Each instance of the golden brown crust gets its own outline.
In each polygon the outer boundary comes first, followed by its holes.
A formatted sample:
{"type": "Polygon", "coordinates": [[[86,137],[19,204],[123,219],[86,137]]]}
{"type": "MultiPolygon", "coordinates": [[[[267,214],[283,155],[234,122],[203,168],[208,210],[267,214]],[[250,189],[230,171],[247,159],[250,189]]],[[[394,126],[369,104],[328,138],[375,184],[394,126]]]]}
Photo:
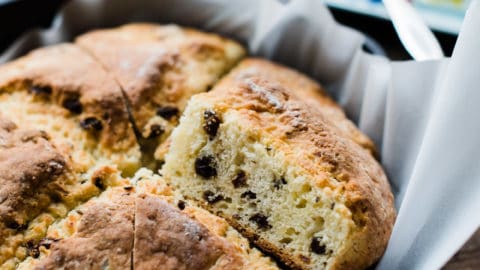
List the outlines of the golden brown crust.
{"type": "MultiPolygon", "coordinates": [[[[205,91],[223,74],[227,72],[239,59],[245,53],[238,44],[218,36],[172,25],[136,24],[131,24],[112,29],[92,31],[77,38],[75,42],[87,50],[114,74],[128,97],[136,124],[145,138],[151,138],[156,136],[151,129],[151,119],[157,114],[171,124],[176,125],[177,120],[187,101],[194,94],[205,91]],[[161,113],[166,111],[166,116],[161,113]]],[[[155,123],[167,130],[166,123],[155,123]]]]}
{"type": "Polygon", "coordinates": [[[49,245],[50,253],[44,258],[40,260],[35,265],[35,269],[119,269],[131,269],[131,256],[132,252],[134,235],[133,231],[134,213],[134,195],[125,192],[118,192],[110,200],[94,201],[87,203],[87,205],[82,211],[82,216],[79,222],[78,229],[72,237],[60,240],[56,239],[49,245]]]}
{"type": "Polygon", "coordinates": [[[238,251],[234,246],[224,239],[213,234],[199,222],[191,218],[160,198],[148,195],[140,195],[136,200],[135,227],[134,269],[154,269],[161,264],[163,269],[242,269],[244,262],[238,251]]]}
{"type": "MultiPolygon", "coordinates": [[[[273,140],[272,145],[286,156],[286,160],[295,160],[297,166],[302,167],[315,181],[314,185],[320,188],[329,187],[339,199],[350,209],[355,226],[344,249],[339,251],[338,259],[331,265],[333,269],[357,269],[365,268],[377,260],[383,253],[391,233],[395,217],[393,198],[388,181],[381,167],[370,152],[372,146],[369,140],[349,122],[332,101],[323,95],[312,93],[315,89],[320,90],[319,86],[312,81],[289,69],[264,60],[250,59],[244,61],[238,66],[209,93],[204,96],[217,105],[215,109],[226,110],[233,109],[240,113],[252,128],[265,131],[273,140]]],[[[300,268],[309,268],[306,263],[294,258],[286,258],[286,262],[292,262],[300,268]]],[[[271,246],[263,244],[264,248],[275,253],[271,246]]],[[[257,243],[262,245],[262,240],[257,238],[257,243]]]]}
{"type": "Polygon", "coordinates": [[[363,147],[374,153],[376,152],[374,143],[354,125],[345,115],[341,107],[336,104],[327,94],[323,88],[316,82],[304,75],[292,69],[283,68],[279,65],[273,65],[269,62],[259,59],[250,58],[243,61],[236,70],[242,69],[242,76],[246,78],[253,75],[275,83],[281,86],[289,91],[293,91],[298,98],[309,106],[316,108],[321,108],[322,114],[329,119],[332,124],[335,125],[344,136],[348,137],[363,147]]]}
{"type": "Polygon", "coordinates": [[[104,70],[102,66],[80,48],[72,44],[62,44],[36,50],[21,58],[0,67],[0,93],[12,91],[26,90],[40,99],[47,100],[64,108],[73,116],[78,116],[79,124],[97,137],[102,145],[115,151],[127,149],[136,145],[134,134],[128,119],[126,107],[120,87],[116,83],[115,79],[104,70]]]}
{"type": "Polygon", "coordinates": [[[32,218],[39,214],[52,201],[59,200],[63,195],[63,183],[65,175],[69,171],[68,159],[61,155],[49,141],[47,134],[41,131],[18,129],[14,123],[0,116],[0,234],[2,242],[8,230],[22,230],[32,218]]]}

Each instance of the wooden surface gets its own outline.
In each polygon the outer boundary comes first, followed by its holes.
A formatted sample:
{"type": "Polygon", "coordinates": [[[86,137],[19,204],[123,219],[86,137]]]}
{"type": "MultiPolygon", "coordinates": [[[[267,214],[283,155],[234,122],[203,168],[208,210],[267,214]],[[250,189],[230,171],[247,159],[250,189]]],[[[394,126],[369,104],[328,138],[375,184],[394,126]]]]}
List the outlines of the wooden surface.
{"type": "Polygon", "coordinates": [[[480,229],[479,229],[457,254],[452,257],[448,263],[443,268],[443,270],[476,270],[480,269],[480,229]]]}

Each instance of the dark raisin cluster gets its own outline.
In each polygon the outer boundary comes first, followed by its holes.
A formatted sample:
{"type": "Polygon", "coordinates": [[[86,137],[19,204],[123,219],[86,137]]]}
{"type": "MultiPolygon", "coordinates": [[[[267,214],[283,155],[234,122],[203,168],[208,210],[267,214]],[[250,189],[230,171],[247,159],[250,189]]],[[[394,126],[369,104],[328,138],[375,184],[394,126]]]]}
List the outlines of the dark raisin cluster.
{"type": "Polygon", "coordinates": [[[47,249],[50,249],[52,244],[59,241],[61,239],[48,238],[44,238],[37,242],[33,240],[29,240],[26,244],[27,254],[32,257],[34,258],[38,258],[40,256],[40,252],[39,248],[43,246],[47,249]]]}
{"type": "Polygon", "coordinates": [[[206,110],[203,115],[204,121],[203,128],[205,132],[209,135],[209,139],[212,140],[214,139],[217,133],[219,126],[221,122],[220,118],[216,115],[215,111],[210,110],[206,110]]]}
{"type": "Polygon", "coordinates": [[[80,122],[80,126],[85,129],[88,130],[95,131],[99,131],[103,129],[103,125],[101,121],[94,117],[89,117],[84,119],[80,122]]]}
{"type": "Polygon", "coordinates": [[[256,193],[255,193],[251,191],[247,191],[241,194],[241,198],[254,199],[256,199],[257,198],[256,193]]]}
{"type": "Polygon", "coordinates": [[[214,157],[210,155],[206,155],[198,158],[195,161],[194,168],[195,166],[195,171],[196,173],[204,178],[208,179],[217,176],[216,163],[214,157]]]}
{"type": "Polygon", "coordinates": [[[100,177],[95,177],[93,180],[94,184],[98,189],[103,190],[105,189],[104,182],[103,184],[103,179],[100,177]]]}
{"type": "Polygon", "coordinates": [[[32,86],[29,87],[30,92],[36,95],[50,95],[52,92],[52,88],[48,86],[44,86],[34,85],[32,86]]]}
{"type": "Polygon", "coordinates": [[[180,210],[184,210],[186,206],[186,204],[183,200],[179,200],[177,204],[177,205],[180,210]]]}
{"type": "Polygon", "coordinates": [[[244,171],[239,171],[236,176],[232,181],[233,186],[236,188],[244,187],[247,186],[247,179],[246,175],[244,171]]]}
{"type": "Polygon", "coordinates": [[[268,217],[263,214],[259,213],[257,213],[255,214],[249,218],[249,220],[255,223],[259,229],[270,229],[273,227],[269,224],[268,220],[268,217]]]}
{"type": "Polygon", "coordinates": [[[326,254],[326,247],[322,242],[322,237],[313,237],[311,242],[310,247],[311,251],[317,254],[321,255],[326,254]]]}
{"type": "Polygon", "coordinates": [[[167,120],[169,120],[174,117],[179,115],[179,110],[177,107],[171,106],[165,105],[167,106],[162,106],[157,109],[156,114],[167,120]]]}
{"type": "Polygon", "coordinates": [[[38,258],[40,255],[39,246],[32,240],[31,240],[27,242],[26,245],[27,254],[32,257],[34,258],[38,258]]]}
{"type": "Polygon", "coordinates": [[[27,224],[20,224],[16,221],[17,220],[9,219],[5,221],[5,224],[7,228],[16,230],[20,231],[21,230],[26,229],[27,224]]]}
{"type": "Polygon", "coordinates": [[[208,190],[204,192],[203,195],[204,200],[208,202],[209,204],[213,204],[222,200],[224,200],[224,198],[223,196],[219,194],[215,194],[215,193],[209,190],[208,190]]]}
{"type": "Polygon", "coordinates": [[[78,97],[71,97],[64,100],[62,106],[71,112],[77,114],[83,113],[82,112],[82,105],[79,100],[78,97]]]}
{"type": "Polygon", "coordinates": [[[154,124],[150,126],[150,133],[148,137],[149,139],[156,138],[162,135],[165,131],[163,127],[161,125],[157,124],[154,124]]]}
{"type": "Polygon", "coordinates": [[[279,189],[286,184],[287,184],[287,183],[284,177],[279,178],[281,179],[275,179],[273,184],[275,189],[279,189]]]}

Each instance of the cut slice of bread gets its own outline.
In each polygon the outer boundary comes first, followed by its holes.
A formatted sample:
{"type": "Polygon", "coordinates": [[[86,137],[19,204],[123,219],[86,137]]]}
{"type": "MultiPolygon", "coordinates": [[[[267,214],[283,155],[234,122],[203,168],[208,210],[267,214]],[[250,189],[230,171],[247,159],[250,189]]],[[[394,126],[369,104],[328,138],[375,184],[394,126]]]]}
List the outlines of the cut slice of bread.
{"type": "Polygon", "coordinates": [[[0,112],[18,124],[47,132],[58,147],[64,149],[72,154],[73,163],[77,168],[86,170],[95,163],[103,162],[117,165],[127,175],[132,175],[140,167],[140,150],[135,138],[134,131],[129,121],[126,105],[120,88],[112,76],[88,54],[78,47],[71,44],[62,44],[36,50],[21,58],[0,67],[0,112]]]}
{"type": "Polygon", "coordinates": [[[394,223],[395,213],[392,194],[386,177],[381,167],[372,155],[373,145],[344,115],[337,105],[322,93],[317,93],[321,88],[311,80],[290,69],[262,60],[250,59],[244,61],[216,85],[212,91],[194,96],[189,102],[179,125],[172,133],[170,147],[162,172],[168,182],[188,199],[195,200],[210,211],[227,219],[232,225],[264,251],[274,255],[290,267],[300,269],[363,269],[373,264],[384,252],[394,223]]]}
{"type": "MultiPolygon", "coordinates": [[[[226,73],[242,58],[245,53],[244,49],[237,43],[219,36],[173,25],[135,24],[129,24],[117,28],[92,31],[78,37],[75,43],[87,50],[113,74],[120,84],[129,100],[131,112],[136,125],[143,137],[144,151],[152,151],[168,137],[171,131],[175,127],[188,99],[194,94],[207,91],[222,75],[226,73]]],[[[159,162],[163,162],[161,149],[154,155],[159,162]]]]}

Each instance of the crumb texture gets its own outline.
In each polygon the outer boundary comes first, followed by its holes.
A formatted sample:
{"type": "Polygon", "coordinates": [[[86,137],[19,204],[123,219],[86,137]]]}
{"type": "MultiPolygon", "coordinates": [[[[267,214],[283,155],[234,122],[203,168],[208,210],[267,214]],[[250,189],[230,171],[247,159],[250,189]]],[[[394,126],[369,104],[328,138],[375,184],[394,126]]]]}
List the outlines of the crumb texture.
{"type": "Polygon", "coordinates": [[[246,59],[208,93],[196,95],[190,101],[177,129],[172,134],[170,146],[162,172],[169,182],[187,198],[194,200],[207,209],[225,218],[236,228],[265,251],[275,256],[290,267],[302,269],[363,269],[375,262],[383,253],[392,229],[395,216],[392,196],[388,182],[379,164],[372,155],[375,151],[372,142],[350,122],[336,104],[324,95],[319,85],[294,71],[264,60],[246,59]]]}

